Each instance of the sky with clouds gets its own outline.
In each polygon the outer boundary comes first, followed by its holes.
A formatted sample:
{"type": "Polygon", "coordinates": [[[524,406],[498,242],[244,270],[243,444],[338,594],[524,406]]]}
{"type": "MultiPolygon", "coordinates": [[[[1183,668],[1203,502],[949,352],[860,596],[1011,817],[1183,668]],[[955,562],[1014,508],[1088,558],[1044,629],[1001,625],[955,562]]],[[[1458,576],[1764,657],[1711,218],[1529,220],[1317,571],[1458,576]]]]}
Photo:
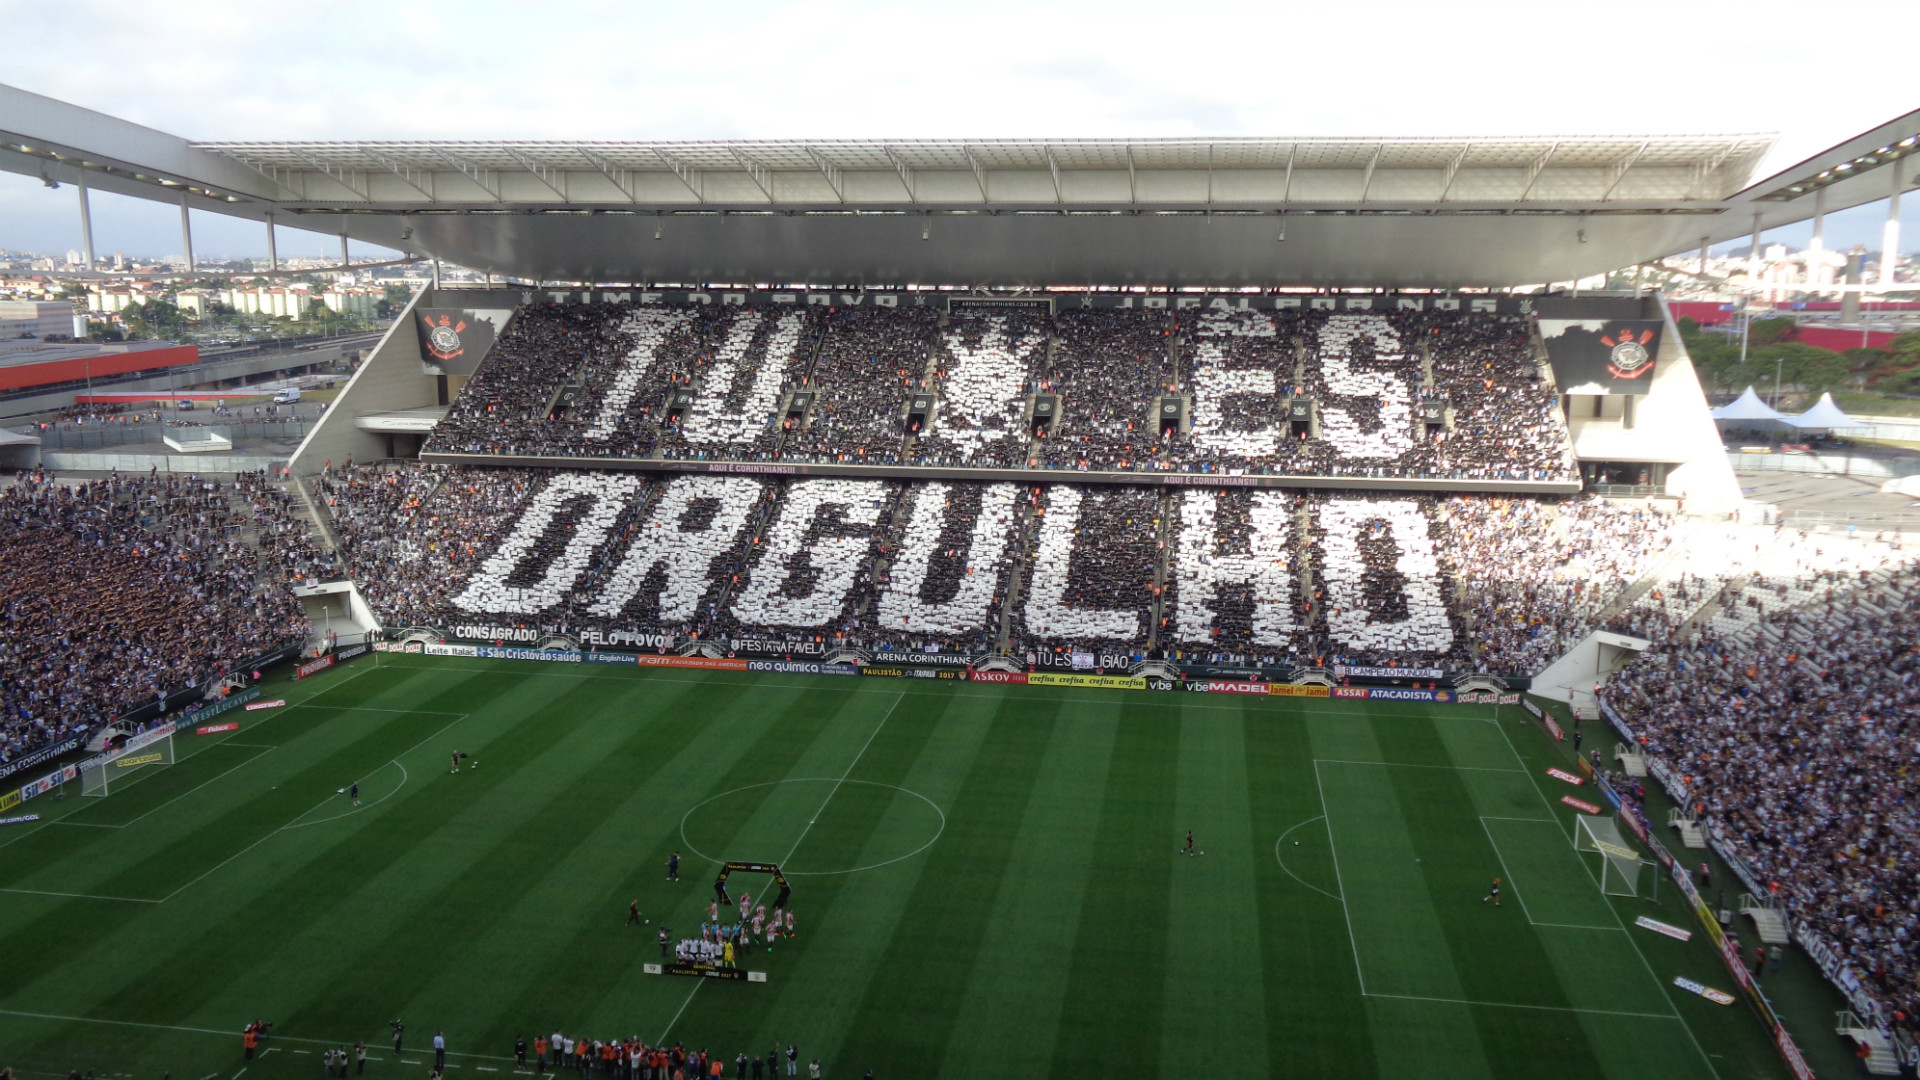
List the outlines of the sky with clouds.
{"type": "MultiPolygon", "coordinates": [[[[1912,109],[1919,98],[1911,66],[1875,56],[1876,35],[1917,26],[1912,1],[1772,4],[1621,0],[1601,7],[1560,3],[1131,4],[759,2],[701,3],[369,3],[335,0],[316,8],[211,0],[158,4],[0,0],[6,83],[193,139],[631,139],[1624,134],[1778,132],[1781,140],[1763,175],[1912,109]]],[[[62,252],[79,244],[74,192],[0,174],[0,248],[62,252]]],[[[97,249],[155,255],[179,250],[177,209],[96,193],[94,211],[97,249]]],[[[209,256],[265,254],[261,226],[197,215],[196,250],[209,256]]],[[[1877,245],[1884,204],[1830,217],[1828,246],[1877,245]]],[[[283,228],[282,254],[329,254],[338,241],[283,228]]],[[[1906,200],[1903,248],[1920,245],[1920,199],[1906,200]]],[[[1805,226],[1768,237],[1804,243],[1805,226]]]]}

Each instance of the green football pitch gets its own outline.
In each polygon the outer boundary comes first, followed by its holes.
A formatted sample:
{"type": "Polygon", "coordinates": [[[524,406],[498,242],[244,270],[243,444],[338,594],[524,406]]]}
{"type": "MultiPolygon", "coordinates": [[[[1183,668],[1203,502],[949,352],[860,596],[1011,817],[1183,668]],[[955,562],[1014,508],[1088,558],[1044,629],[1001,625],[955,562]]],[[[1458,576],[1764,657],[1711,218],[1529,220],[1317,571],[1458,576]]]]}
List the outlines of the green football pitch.
{"type": "MultiPolygon", "coordinates": [[[[96,1078],[315,1077],[325,1048],[367,1040],[375,1076],[425,1076],[432,1034],[444,1030],[455,1077],[513,1073],[512,1041],[541,1032],[686,1043],[726,1057],[795,1044],[830,1077],[1030,1076],[1743,1078],[1785,1076],[1754,1016],[1675,988],[1675,975],[1732,988],[1701,934],[1685,944],[1632,925],[1639,914],[1694,928],[1667,886],[1658,903],[1602,895],[1593,865],[1572,846],[1571,788],[1544,771],[1571,762],[1519,709],[1156,693],[383,656],[298,684],[275,682],[288,707],[239,714],[239,732],[178,738],[182,758],[98,798],[48,796],[25,805],[47,820],[0,830],[0,1059],[27,1075],[91,1071],[96,1078]],[[720,860],[777,861],[790,877],[798,938],[746,959],[764,984],[646,974],[660,925],[697,934],[720,860]],[[275,1022],[261,1057],[244,1062],[239,1030],[255,1018],[275,1022]],[[387,1023],[406,1021],[407,1052],[393,1054],[387,1023]],[[1505,882],[1501,907],[1483,901],[1494,876],[1505,882]],[[665,860],[678,850],[681,881],[666,881],[665,860]],[[625,926],[634,898],[650,925],[625,926]],[[1181,854],[1189,828],[1205,855],[1181,854]],[[357,780],[359,808],[336,791],[357,780]]],[[[769,879],[736,873],[728,887],[760,895],[769,879]]]]}

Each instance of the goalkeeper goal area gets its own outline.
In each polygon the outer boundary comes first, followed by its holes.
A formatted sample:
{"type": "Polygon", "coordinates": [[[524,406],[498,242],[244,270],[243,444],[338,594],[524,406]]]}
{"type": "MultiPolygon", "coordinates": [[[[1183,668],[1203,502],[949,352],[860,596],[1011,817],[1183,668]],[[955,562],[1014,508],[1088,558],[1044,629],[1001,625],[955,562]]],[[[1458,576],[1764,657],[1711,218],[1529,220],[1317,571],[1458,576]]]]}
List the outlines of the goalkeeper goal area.
{"type": "Polygon", "coordinates": [[[1610,896],[1640,896],[1646,863],[1637,850],[1630,846],[1620,832],[1617,824],[1612,818],[1582,816],[1576,822],[1574,842],[1577,851],[1597,855],[1600,866],[1599,879],[1603,893],[1610,896]]]}
{"type": "Polygon", "coordinates": [[[125,783],[142,771],[175,763],[174,726],[169,724],[162,729],[135,736],[119,749],[82,766],[81,777],[82,782],[81,795],[87,797],[106,797],[112,789],[125,783]]]}

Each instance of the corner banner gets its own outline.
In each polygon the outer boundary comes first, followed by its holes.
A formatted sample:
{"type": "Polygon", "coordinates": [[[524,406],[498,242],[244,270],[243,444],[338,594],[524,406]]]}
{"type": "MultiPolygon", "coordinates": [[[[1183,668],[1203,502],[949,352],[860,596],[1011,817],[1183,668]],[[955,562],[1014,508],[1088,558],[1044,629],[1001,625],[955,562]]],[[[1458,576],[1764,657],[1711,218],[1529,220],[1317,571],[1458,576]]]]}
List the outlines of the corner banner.
{"type": "Polygon", "coordinates": [[[511,310],[481,310],[450,308],[419,308],[414,313],[424,375],[472,375],[495,343],[498,331],[512,314],[511,310]]]}
{"type": "Polygon", "coordinates": [[[1653,377],[1663,326],[1658,320],[1581,320],[1540,318],[1539,328],[1561,392],[1570,395],[1647,394],[1653,377]]]}

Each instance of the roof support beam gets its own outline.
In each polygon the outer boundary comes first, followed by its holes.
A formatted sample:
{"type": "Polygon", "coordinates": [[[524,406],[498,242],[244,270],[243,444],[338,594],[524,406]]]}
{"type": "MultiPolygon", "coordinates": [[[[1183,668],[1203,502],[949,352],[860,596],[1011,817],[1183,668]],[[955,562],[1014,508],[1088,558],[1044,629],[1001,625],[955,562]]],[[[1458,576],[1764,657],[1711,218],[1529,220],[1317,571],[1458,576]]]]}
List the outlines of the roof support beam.
{"type": "Polygon", "coordinates": [[[1365,169],[1362,190],[1360,194],[1359,202],[1363,203],[1367,201],[1373,177],[1384,150],[1384,143],[1379,143],[1376,147],[1365,169]]]}
{"type": "Polygon", "coordinates": [[[808,146],[804,150],[825,178],[839,203],[845,204],[844,179],[843,173],[828,161],[812,147],[808,146]]]}
{"type": "Polygon", "coordinates": [[[1647,150],[1652,140],[1647,139],[1634,151],[1609,167],[1609,183],[1600,198],[1602,202],[1610,201],[1615,190],[1632,167],[1647,150]]]}
{"type": "Polygon", "coordinates": [[[431,202],[438,202],[437,198],[431,187],[431,171],[416,171],[411,166],[398,162],[368,146],[362,148],[362,152],[427,198],[431,202]],[[427,181],[424,185],[416,179],[416,175],[427,181]]]}
{"type": "Polygon", "coordinates": [[[1057,162],[1050,145],[1043,144],[1043,148],[1050,171],[1055,195],[1055,203],[1059,204],[1063,202],[1062,188],[1060,172],[1057,162]]]}
{"type": "Polygon", "coordinates": [[[1463,144],[1458,152],[1445,168],[1443,187],[1436,202],[1446,202],[1451,188],[1471,150],[1472,146],[1471,141],[1463,144]]]}
{"type": "Polygon", "coordinates": [[[698,170],[667,156],[656,147],[650,146],[646,148],[681,181],[688,189],[698,203],[705,203],[706,200],[700,186],[700,175],[698,170]]]}
{"type": "Polygon", "coordinates": [[[882,149],[901,179],[910,203],[918,204],[917,195],[914,187],[913,172],[895,153],[891,146],[883,146],[882,149]]]}
{"type": "Polygon", "coordinates": [[[1131,142],[1125,146],[1125,152],[1128,169],[1130,202],[1137,205],[1139,201],[1137,186],[1136,168],[1131,142]]]}
{"type": "Polygon", "coordinates": [[[1723,147],[1711,158],[1694,166],[1692,180],[1683,198],[1690,200],[1695,199],[1702,184],[1715,171],[1739,148],[1746,145],[1742,142],[1730,143],[1723,147]]]}
{"type": "Polygon", "coordinates": [[[973,171],[980,193],[983,205],[990,202],[987,172],[984,165],[974,153],[970,147],[963,144],[962,149],[973,171]]]}
{"type": "Polygon", "coordinates": [[[1558,147],[1560,141],[1557,140],[1550,144],[1547,150],[1528,167],[1528,171],[1526,185],[1516,201],[1523,202],[1527,200],[1536,183],[1539,176],[1547,165],[1558,147]]]}
{"type": "MultiPolygon", "coordinates": [[[[337,181],[365,199],[372,201],[366,182],[365,174],[357,171],[338,168],[299,148],[290,148],[290,152],[327,176],[337,181]]],[[[275,182],[286,183],[275,176],[275,182]]],[[[303,183],[302,188],[302,197],[306,195],[303,183]]]]}
{"type": "Polygon", "coordinates": [[[583,147],[573,147],[574,151],[580,154],[599,169],[627,198],[630,203],[638,203],[637,191],[632,182],[633,175],[631,171],[619,165],[603,155],[583,147]]]}
{"type": "Polygon", "coordinates": [[[729,146],[728,150],[771,205],[776,201],[771,188],[771,177],[764,168],[741,153],[738,148],[729,146]]]}
{"type": "Polygon", "coordinates": [[[557,196],[564,204],[572,201],[563,187],[564,179],[560,173],[549,165],[532,158],[524,153],[509,146],[501,146],[502,150],[517,162],[557,196]]]}
{"type": "Polygon", "coordinates": [[[1210,206],[1213,201],[1214,161],[1214,143],[1208,142],[1206,203],[1210,206]]]}
{"type": "Polygon", "coordinates": [[[433,154],[476,183],[492,197],[496,203],[504,201],[498,182],[498,174],[494,170],[483,167],[456,156],[437,146],[429,148],[433,154]]]}
{"type": "Polygon", "coordinates": [[[1298,143],[1289,143],[1289,149],[1283,186],[1282,203],[1290,202],[1291,179],[1293,175],[1298,143]]]}

